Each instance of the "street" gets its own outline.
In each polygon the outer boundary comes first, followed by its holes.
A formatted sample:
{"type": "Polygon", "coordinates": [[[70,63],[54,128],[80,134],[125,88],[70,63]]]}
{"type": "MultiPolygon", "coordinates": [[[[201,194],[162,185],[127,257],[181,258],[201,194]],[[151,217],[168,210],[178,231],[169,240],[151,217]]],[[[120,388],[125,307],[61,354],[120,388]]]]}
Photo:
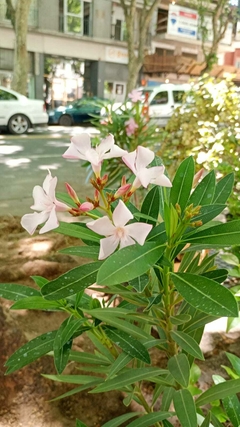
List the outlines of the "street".
{"type": "Polygon", "coordinates": [[[0,134],[0,177],[1,181],[0,188],[0,216],[9,214],[21,216],[26,213],[31,213],[30,207],[33,203],[32,194],[32,190],[35,185],[42,185],[47,174],[47,170],[50,169],[53,176],[58,176],[57,191],[66,191],[64,183],[68,182],[75,190],[80,198],[92,194],[92,186],[86,183],[87,170],[81,166],[81,161],[69,160],[62,158],[62,155],[66,150],[70,143],[71,136],[85,132],[92,134],[97,133],[96,129],[92,127],[69,127],[51,126],[47,128],[39,128],[32,130],[26,135],[18,136],[7,134],[0,134]]]}

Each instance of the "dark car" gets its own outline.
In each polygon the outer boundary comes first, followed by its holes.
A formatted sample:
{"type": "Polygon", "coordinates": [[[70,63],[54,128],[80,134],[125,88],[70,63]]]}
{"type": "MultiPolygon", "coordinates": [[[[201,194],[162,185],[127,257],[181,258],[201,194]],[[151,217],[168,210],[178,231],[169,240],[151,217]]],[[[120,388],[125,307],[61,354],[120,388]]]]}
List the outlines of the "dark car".
{"type": "Polygon", "coordinates": [[[85,122],[89,122],[95,115],[100,116],[100,112],[101,108],[93,103],[97,102],[101,99],[94,97],[92,98],[84,98],[73,101],[72,103],[66,106],[61,106],[55,109],[48,111],[49,119],[48,124],[54,124],[64,126],[71,126],[75,124],[81,124],[85,122]]]}

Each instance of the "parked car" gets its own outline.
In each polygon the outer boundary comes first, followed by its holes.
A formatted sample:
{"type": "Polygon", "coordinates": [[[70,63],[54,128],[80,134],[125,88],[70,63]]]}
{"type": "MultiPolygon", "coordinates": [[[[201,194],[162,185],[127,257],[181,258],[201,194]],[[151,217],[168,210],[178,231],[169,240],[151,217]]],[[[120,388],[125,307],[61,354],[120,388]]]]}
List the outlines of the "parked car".
{"type": "Polygon", "coordinates": [[[49,119],[48,124],[54,124],[64,126],[71,126],[75,124],[81,124],[85,122],[89,122],[95,115],[100,115],[100,108],[93,104],[99,100],[99,98],[93,97],[91,98],[86,98],[78,99],[70,104],[66,106],[61,106],[55,109],[48,111],[49,119]]]}
{"type": "Polygon", "coordinates": [[[48,121],[48,115],[47,115],[44,101],[40,100],[36,100],[30,99],[14,91],[1,86],[0,87],[0,128],[7,128],[10,133],[20,135],[26,133],[28,129],[37,125],[46,125],[48,121]]]}
{"type": "MultiPolygon", "coordinates": [[[[151,86],[139,87],[138,89],[142,94],[142,102],[144,102],[146,98],[146,94],[148,94],[148,101],[150,122],[160,127],[164,127],[172,115],[175,108],[181,106],[182,102],[183,95],[191,89],[191,84],[172,84],[168,83],[155,86],[151,86]]],[[[112,109],[122,115],[123,109],[119,107],[121,107],[122,103],[114,103],[112,109]]],[[[129,100],[126,105],[127,108],[131,108],[132,104],[130,100],[129,100]]],[[[103,107],[100,114],[104,117],[106,112],[103,107]]]]}

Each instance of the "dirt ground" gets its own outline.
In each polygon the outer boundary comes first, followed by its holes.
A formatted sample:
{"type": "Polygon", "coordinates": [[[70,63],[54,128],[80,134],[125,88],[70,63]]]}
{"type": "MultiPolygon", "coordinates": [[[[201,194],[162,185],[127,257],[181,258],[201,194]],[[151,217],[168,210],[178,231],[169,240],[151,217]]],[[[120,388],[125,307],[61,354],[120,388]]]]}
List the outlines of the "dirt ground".
{"type": "MultiPolygon", "coordinates": [[[[91,395],[86,392],[53,402],[49,401],[71,389],[71,385],[53,382],[41,376],[42,373],[49,374],[55,373],[52,357],[46,356],[10,376],[4,376],[4,363],[11,354],[24,343],[38,335],[57,328],[63,320],[65,315],[61,313],[22,310],[16,311],[10,310],[11,302],[0,298],[0,427],[75,427],[75,419],[79,418],[90,427],[99,427],[109,420],[117,416],[136,409],[131,406],[127,408],[122,403],[124,396],[119,392],[91,395]]],[[[41,275],[47,278],[52,279],[81,263],[81,259],[58,253],[61,248],[71,246],[78,243],[73,239],[53,233],[31,237],[21,228],[19,218],[10,216],[0,217],[0,283],[20,283],[33,286],[31,275],[41,275]]],[[[211,375],[218,372],[224,376],[221,365],[228,364],[225,351],[232,352],[240,357],[240,331],[232,332],[227,334],[222,331],[213,333],[209,332],[204,335],[202,346],[207,362],[199,363],[202,373],[200,380],[200,387],[205,390],[212,382],[211,375]]],[[[75,348],[84,351],[92,350],[91,344],[85,337],[81,337],[75,344],[75,348]]],[[[160,366],[164,366],[166,362],[164,357],[160,360],[153,355],[154,362],[160,366]]],[[[150,396],[152,391],[151,384],[146,384],[146,395],[150,396]]],[[[75,368],[74,364],[70,364],[69,370],[73,372],[75,368]]]]}

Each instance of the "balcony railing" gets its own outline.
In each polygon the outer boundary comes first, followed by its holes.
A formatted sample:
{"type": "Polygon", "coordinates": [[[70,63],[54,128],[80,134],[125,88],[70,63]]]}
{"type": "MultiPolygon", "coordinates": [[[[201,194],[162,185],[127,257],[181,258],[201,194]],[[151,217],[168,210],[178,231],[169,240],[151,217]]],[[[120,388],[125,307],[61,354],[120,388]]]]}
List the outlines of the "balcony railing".
{"type": "Polygon", "coordinates": [[[172,73],[187,74],[192,65],[197,62],[193,59],[178,55],[174,56],[162,56],[155,54],[151,55],[146,55],[144,59],[143,71],[148,74],[161,73],[172,73]]]}

